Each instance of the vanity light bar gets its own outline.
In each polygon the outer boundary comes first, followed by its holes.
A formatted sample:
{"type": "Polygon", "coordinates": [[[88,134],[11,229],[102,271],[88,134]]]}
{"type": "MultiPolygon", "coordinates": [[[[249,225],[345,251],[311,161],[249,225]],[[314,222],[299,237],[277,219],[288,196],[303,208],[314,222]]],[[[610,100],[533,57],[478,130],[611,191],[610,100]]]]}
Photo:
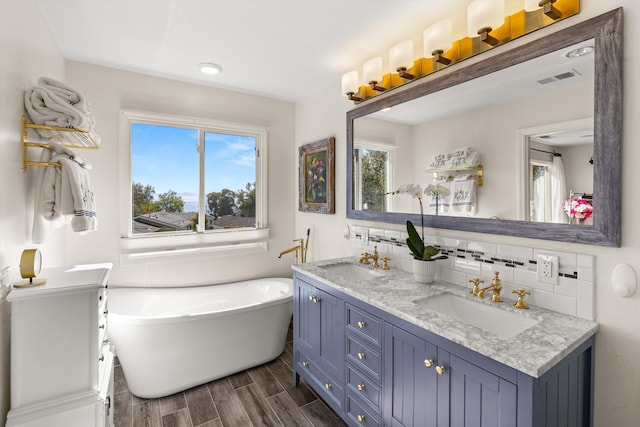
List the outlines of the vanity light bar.
{"type": "MultiPolygon", "coordinates": [[[[468,36],[453,42],[449,50],[433,48],[430,56],[428,51],[423,58],[414,59],[412,67],[402,66],[380,77],[372,78],[361,85],[358,80],[356,71],[351,71],[343,76],[342,87],[342,93],[356,104],[384,93],[420,78],[426,76],[530,33],[580,13],[580,0],[537,0],[537,9],[531,0],[525,0],[525,8],[510,16],[506,16],[502,25],[495,28],[487,26],[477,29],[478,36],[472,37],[468,36]]],[[[480,3],[489,3],[493,0],[474,0],[469,7],[476,6],[480,3]]],[[[436,36],[427,34],[428,28],[425,32],[425,42],[436,36]]],[[[364,73],[371,75],[370,63],[364,73]]],[[[392,57],[399,54],[394,50],[392,57]]],[[[380,58],[375,58],[378,64],[380,58]]]]}

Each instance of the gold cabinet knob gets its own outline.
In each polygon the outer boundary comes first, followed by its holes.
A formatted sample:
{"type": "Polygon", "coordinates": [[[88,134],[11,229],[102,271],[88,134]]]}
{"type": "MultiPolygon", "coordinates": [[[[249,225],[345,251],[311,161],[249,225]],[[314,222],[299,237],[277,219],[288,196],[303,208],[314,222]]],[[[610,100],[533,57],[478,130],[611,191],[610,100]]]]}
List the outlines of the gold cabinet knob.
{"type": "Polygon", "coordinates": [[[441,376],[442,375],[447,371],[445,367],[440,365],[441,366],[437,366],[436,369],[437,374],[441,376]]]}
{"type": "Polygon", "coordinates": [[[326,389],[329,390],[333,387],[332,386],[330,383],[326,383],[325,386],[326,389]]]}
{"type": "Polygon", "coordinates": [[[427,368],[431,368],[434,364],[433,360],[429,359],[425,359],[424,362],[425,367],[427,368]]]}
{"type": "Polygon", "coordinates": [[[365,385],[363,384],[358,384],[357,386],[357,390],[359,391],[363,391],[365,389],[365,385]]]}
{"type": "Polygon", "coordinates": [[[313,302],[315,304],[319,303],[318,302],[318,298],[315,296],[309,296],[309,300],[313,302]]]}
{"type": "Polygon", "coordinates": [[[357,353],[357,356],[359,360],[361,360],[365,359],[365,353],[357,353]]]}
{"type": "Polygon", "coordinates": [[[358,321],[357,324],[358,328],[360,328],[361,329],[365,327],[365,322],[363,321],[358,321]]]}
{"type": "Polygon", "coordinates": [[[307,367],[309,366],[309,362],[305,361],[303,361],[302,364],[303,367],[307,367]]]}
{"type": "Polygon", "coordinates": [[[365,416],[363,415],[359,415],[358,414],[357,419],[360,423],[364,422],[365,418],[365,416]]]}

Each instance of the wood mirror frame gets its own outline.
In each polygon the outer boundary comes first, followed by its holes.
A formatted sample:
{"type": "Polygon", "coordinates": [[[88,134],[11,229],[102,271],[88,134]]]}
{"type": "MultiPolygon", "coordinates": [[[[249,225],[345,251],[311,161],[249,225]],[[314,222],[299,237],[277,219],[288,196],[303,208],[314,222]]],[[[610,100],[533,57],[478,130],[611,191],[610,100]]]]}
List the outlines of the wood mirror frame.
{"type": "Polygon", "coordinates": [[[419,214],[362,211],[353,209],[353,174],[354,120],[385,108],[406,102],[523,62],[585,40],[594,39],[595,47],[594,106],[594,179],[593,204],[606,212],[593,216],[593,226],[463,217],[425,215],[425,227],[438,228],[606,246],[620,247],[621,241],[621,175],[622,117],[622,42],[623,20],[622,7],[608,12],[466,66],[452,70],[444,70],[422,81],[418,81],[402,90],[377,97],[347,112],[347,219],[403,224],[409,219],[415,223],[420,221],[419,214]]]}

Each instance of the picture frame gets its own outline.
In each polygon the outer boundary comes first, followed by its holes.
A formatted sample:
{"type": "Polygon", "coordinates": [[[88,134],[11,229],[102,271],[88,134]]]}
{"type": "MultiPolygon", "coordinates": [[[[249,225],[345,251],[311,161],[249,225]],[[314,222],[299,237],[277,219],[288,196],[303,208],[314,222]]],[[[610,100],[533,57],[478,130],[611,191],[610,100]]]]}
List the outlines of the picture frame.
{"type": "Polygon", "coordinates": [[[299,211],[326,214],[334,214],[335,210],[335,137],[331,137],[304,145],[299,147],[299,211]]]}

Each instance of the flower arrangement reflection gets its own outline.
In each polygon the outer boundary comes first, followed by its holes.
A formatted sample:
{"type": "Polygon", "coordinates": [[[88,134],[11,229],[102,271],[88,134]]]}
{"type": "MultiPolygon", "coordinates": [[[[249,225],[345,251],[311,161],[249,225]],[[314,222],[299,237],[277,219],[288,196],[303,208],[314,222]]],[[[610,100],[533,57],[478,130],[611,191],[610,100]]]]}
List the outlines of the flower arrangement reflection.
{"type": "Polygon", "coordinates": [[[580,224],[584,223],[586,219],[590,218],[593,214],[593,207],[591,201],[580,197],[570,197],[569,199],[565,200],[563,204],[563,208],[564,212],[568,215],[570,221],[575,217],[580,224]]]}
{"type": "Polygon", "coordinates": [[[419,201],[421,225],[421,234],[419,234],[411,221],[407,220],[406,224],[408,236],[406,242],[414,259],[426,261],[434,261],[440,259],[447,259],[448,257],[444,255],[439,255],[439,249],[433,246],[424,244],[424,218],[422,198],[422,194],[431,194],[429,187],[423,193],[422,186],[415,184],[401,185],[397,190],[386,194],[408,194],[419,201]]]}

